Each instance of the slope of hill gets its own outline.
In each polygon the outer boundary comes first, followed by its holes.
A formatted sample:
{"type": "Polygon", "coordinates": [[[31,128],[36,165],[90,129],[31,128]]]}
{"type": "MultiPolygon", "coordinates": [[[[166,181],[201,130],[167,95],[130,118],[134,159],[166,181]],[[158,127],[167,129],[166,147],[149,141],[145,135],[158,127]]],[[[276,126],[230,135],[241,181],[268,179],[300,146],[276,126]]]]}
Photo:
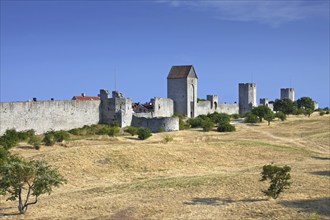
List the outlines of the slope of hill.
{"type": "Polygon", "coordinates": [[[63,146],[43,147],[38,151],[24,148],[15,148],[11,151],[30,159],[44,159],[57,168],[69,180],[67,184],[54,190],[53,194],[41,196],[38,204],[31,206],[25,216],[16,216],[18,205],[14,202],[7,202],[1,196],[0,205],[0,216],[5,219],[116,219],[306,219],[314,217],[321,219],[330,219],[330,115],[320,116],[315,114],[309,118],[301,116],[290,117],[284,122],[275,121],[268,127],[266,122],[256,125],[240,124],[236,125],[237,131],[231,133],[203,132],[199,129],[175,132],[154,134],[149,140],[141,141],[135,137],[125,136],[113,138],[102,136],[96,136],[86,139],[66,142],[63,146]],[[269,184],[259,181],[262,166],[271,163],[278,165],[290,165],[293,185],[276,200],[269,199],[262,194],[261,190],[266,189],[269,184]],[[172,136],[174,140],[166,144],[163,140],[166,135],[172,136]]]}

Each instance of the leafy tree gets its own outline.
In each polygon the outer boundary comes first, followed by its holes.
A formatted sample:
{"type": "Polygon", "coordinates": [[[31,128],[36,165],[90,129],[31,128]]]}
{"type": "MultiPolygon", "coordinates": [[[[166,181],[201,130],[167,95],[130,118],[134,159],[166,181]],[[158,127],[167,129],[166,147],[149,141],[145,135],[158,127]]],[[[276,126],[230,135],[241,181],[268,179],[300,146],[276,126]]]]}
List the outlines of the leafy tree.
{"type": "Polygon", "coordinates": [[[254,114],[253,114],[250,112],[249,112],[245,114],[245,123],[257,123],[259,121],[258,117],[254,114]]]}
{"type": "Polygon", "coordinates": [[[287,117],[286,114],[285,114],[282,112],[277,112],[277,114],[276,112],[274,116],[278,118],[282,121],[285,121],[287,117]]]}
{"type": "Polygon", "coordinates": [[[311,109],[305,109],[307,110],[303,110],[303,114],[306,116],[310,117],[310,116],[313,112],[313,110],[311,109]]]}
{"type": "Polygon", "coordinates": [[[27,161],[23,159],[16,156],[10,156],[10,158],[4,163],[0,165],[0,193],[4,195],[9,194],[8,200],[14,201],[18,198],[18,209],[21,214],[25,213],[30,205],[37,204],[39,196],[46,193],[51,194],[53,187],[57,187],[66,182],[66,181],[62,175],[60,175],[58,171],[50,166],[44,161],[27,161]],[[29,201],[32,196],[34,199],[33,201],[29,201]]]}
{"type": "Polygon", "coordinates": [[[268,126],[270,126],[270,123],[275,117],[274,113],[271,111],[270,111],[265,114],[267,115],[264,115],[264,119],[268,122],[268,126]]]}
{"type": "Polygon", "coordinates": [[[140,140],[144,140],[150,137],[151,136],[152,136],[151,130],[146,128],[139,128],[138,133],[138,137],[140,140]]]}
{"type": "Polygon", "coordinates": [[[254,107],[251,112],[257,116],[258,116],[259,120],[259,122],[262,122],[262,120],[265,116],[266,115],[271,113],[269,112],[272,112],[270,108],[266,106],[262,105],[261,105],[257,107],[254,107]]]}
{"type": "Polygon", "coordinates": [[[315,108],[315,106],[314,102],[311,98],[307,97],[303,97],[297,100],[297,104],[298,108],[306,110],[309,110],[313,112],[315,108]]]}
{"type": "Polygon", "coordinates": [[[290,99],[289,98],[285,98],[283,99],[276,99],[273,105],[274,107],[274,111],[280,111],[287,115],[288,114],[293,114],[296,107],[294,102],[290,99]]]}
{"type": "Polygon", "coordinates": [[[268,189],[263,191],[264,194],[271,197],[275,199],[277,199],[280,194],[280,193],[284,191],[284,189],[288,189],[291,184],[290,180],[291,178],[290,174],[291,168],[288,166],[280,167],[270,164],[272,165],[264,165],[261,174],[261,180],[259,181],[265,181],[269,179],[270,181],[270,185],[268,189]]]}

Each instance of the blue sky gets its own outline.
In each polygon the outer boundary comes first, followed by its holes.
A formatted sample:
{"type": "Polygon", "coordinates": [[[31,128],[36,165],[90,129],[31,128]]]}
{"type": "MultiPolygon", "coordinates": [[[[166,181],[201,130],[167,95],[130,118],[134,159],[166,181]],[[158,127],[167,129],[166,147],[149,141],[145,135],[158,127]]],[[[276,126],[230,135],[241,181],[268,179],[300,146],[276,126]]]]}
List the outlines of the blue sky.
{"type": "Polygon", "coordinates": [[[129,1],[26,1],[1,0],[1,102],[29,100],[36,96],[39,100],[55,99],[60,100],[69,99],[83,92],[89,95],[97,95],[101,88],[115,90],[115,74],[118,89],[134,101],[146,102],[153,97],[166,97],[166,77],[172,65],[180,65],[193,64],[198,75],[198,97],[203,98],[208,94],[218,94],[220,102],[234,102],[238,100],[238,82],[257,82],[257,99],[266,97],[272,100],[279,98],[280,88],[295,87],[296,98],[308,96],[318,101],[321,107],[329,106],[329,0],[259,1],[238,0],[208,1],[173,1],[169,0],[129,1]]]}

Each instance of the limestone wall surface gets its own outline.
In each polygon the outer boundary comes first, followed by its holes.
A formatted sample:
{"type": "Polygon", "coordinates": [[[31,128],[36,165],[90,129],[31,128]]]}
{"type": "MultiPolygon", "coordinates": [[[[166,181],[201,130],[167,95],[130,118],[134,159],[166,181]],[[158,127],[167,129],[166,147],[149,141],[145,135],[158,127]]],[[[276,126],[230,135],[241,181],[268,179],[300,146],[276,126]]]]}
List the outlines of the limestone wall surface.
{"type": "Polygon", "coordinates": [[[197,103],[197,107],[196,112],[197,110],[197,115],[208,115],[206,114],[211,113],[213,112],[211,108],[211,102],[209,101],[200,101],[198,102],[197,103]]]}
{"type": "Polygon", "coordinates": [[[33,129],[38,133],[43,133],[52,129],[55,130],[67,130],[84,126],[85,125],[97,124],[100,120],[100,100],[88,101],[67,100],[69,101],[40,101],[34,102],[30,101],[24,102],[0,102],[0,136],[8,129],[14,128],[18,131],[33,129]]]}
{"type": "Polygon", "coordinates": [[[239,114],[239,105],[236,103],[219,103],[217,108],[217,112],[221,113],[232,114],[239,114]]]}
{"type": "Polygon", "coordinates": [[[158,118],[149,118],[139,117],[133,116],[132,122],[132,126],[139,127],[148,128],[153,132],[157,132],[160,127],[164,127],[166,132],[171,131],[175,131],[179,130],[179,119],[177,118],[168,117],[158,118]]]}
{"type": "Polygon", "coordinates": [[[172,99],[166,98],[158,98],[156,97],[151,100],[153,104],[154,108],[154,117],[171,117],[174,113],[174,103],[172,99]]]}

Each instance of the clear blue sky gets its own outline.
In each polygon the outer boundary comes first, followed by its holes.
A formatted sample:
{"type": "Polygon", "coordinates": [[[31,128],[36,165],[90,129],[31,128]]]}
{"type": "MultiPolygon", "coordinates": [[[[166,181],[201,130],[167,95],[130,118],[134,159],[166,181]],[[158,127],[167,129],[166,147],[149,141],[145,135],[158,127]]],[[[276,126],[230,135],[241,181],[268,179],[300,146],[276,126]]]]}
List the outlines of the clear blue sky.
{"type": "Polygon", "coordinates": [[[199,78],[198,85],[198,97],[203,98],[208,94],[219,94],[219,102],[234,102],[238,100],[238,82],[257,82],[257,99],[267,97],[271,100],[279,98],[280,88],[295,87],[296,98],[308,96],[319,102],[321,107],[329,106],[329,0],[261,1],[236,0],[210,1],[172,1],[168,0],[130,1],[26,1],[1,0],[1,102],[29,100],[36,96],[40,101],[52,98],[59,100],[69,99],[83,92],[89,95],[97,95],[101,88],[111,91],[115,88],[115,71],[117,76],[117,89],[135,101],[144,102],[155,96],[166,97],[166,78],[171,66],[193,64],[199,78]]]}

